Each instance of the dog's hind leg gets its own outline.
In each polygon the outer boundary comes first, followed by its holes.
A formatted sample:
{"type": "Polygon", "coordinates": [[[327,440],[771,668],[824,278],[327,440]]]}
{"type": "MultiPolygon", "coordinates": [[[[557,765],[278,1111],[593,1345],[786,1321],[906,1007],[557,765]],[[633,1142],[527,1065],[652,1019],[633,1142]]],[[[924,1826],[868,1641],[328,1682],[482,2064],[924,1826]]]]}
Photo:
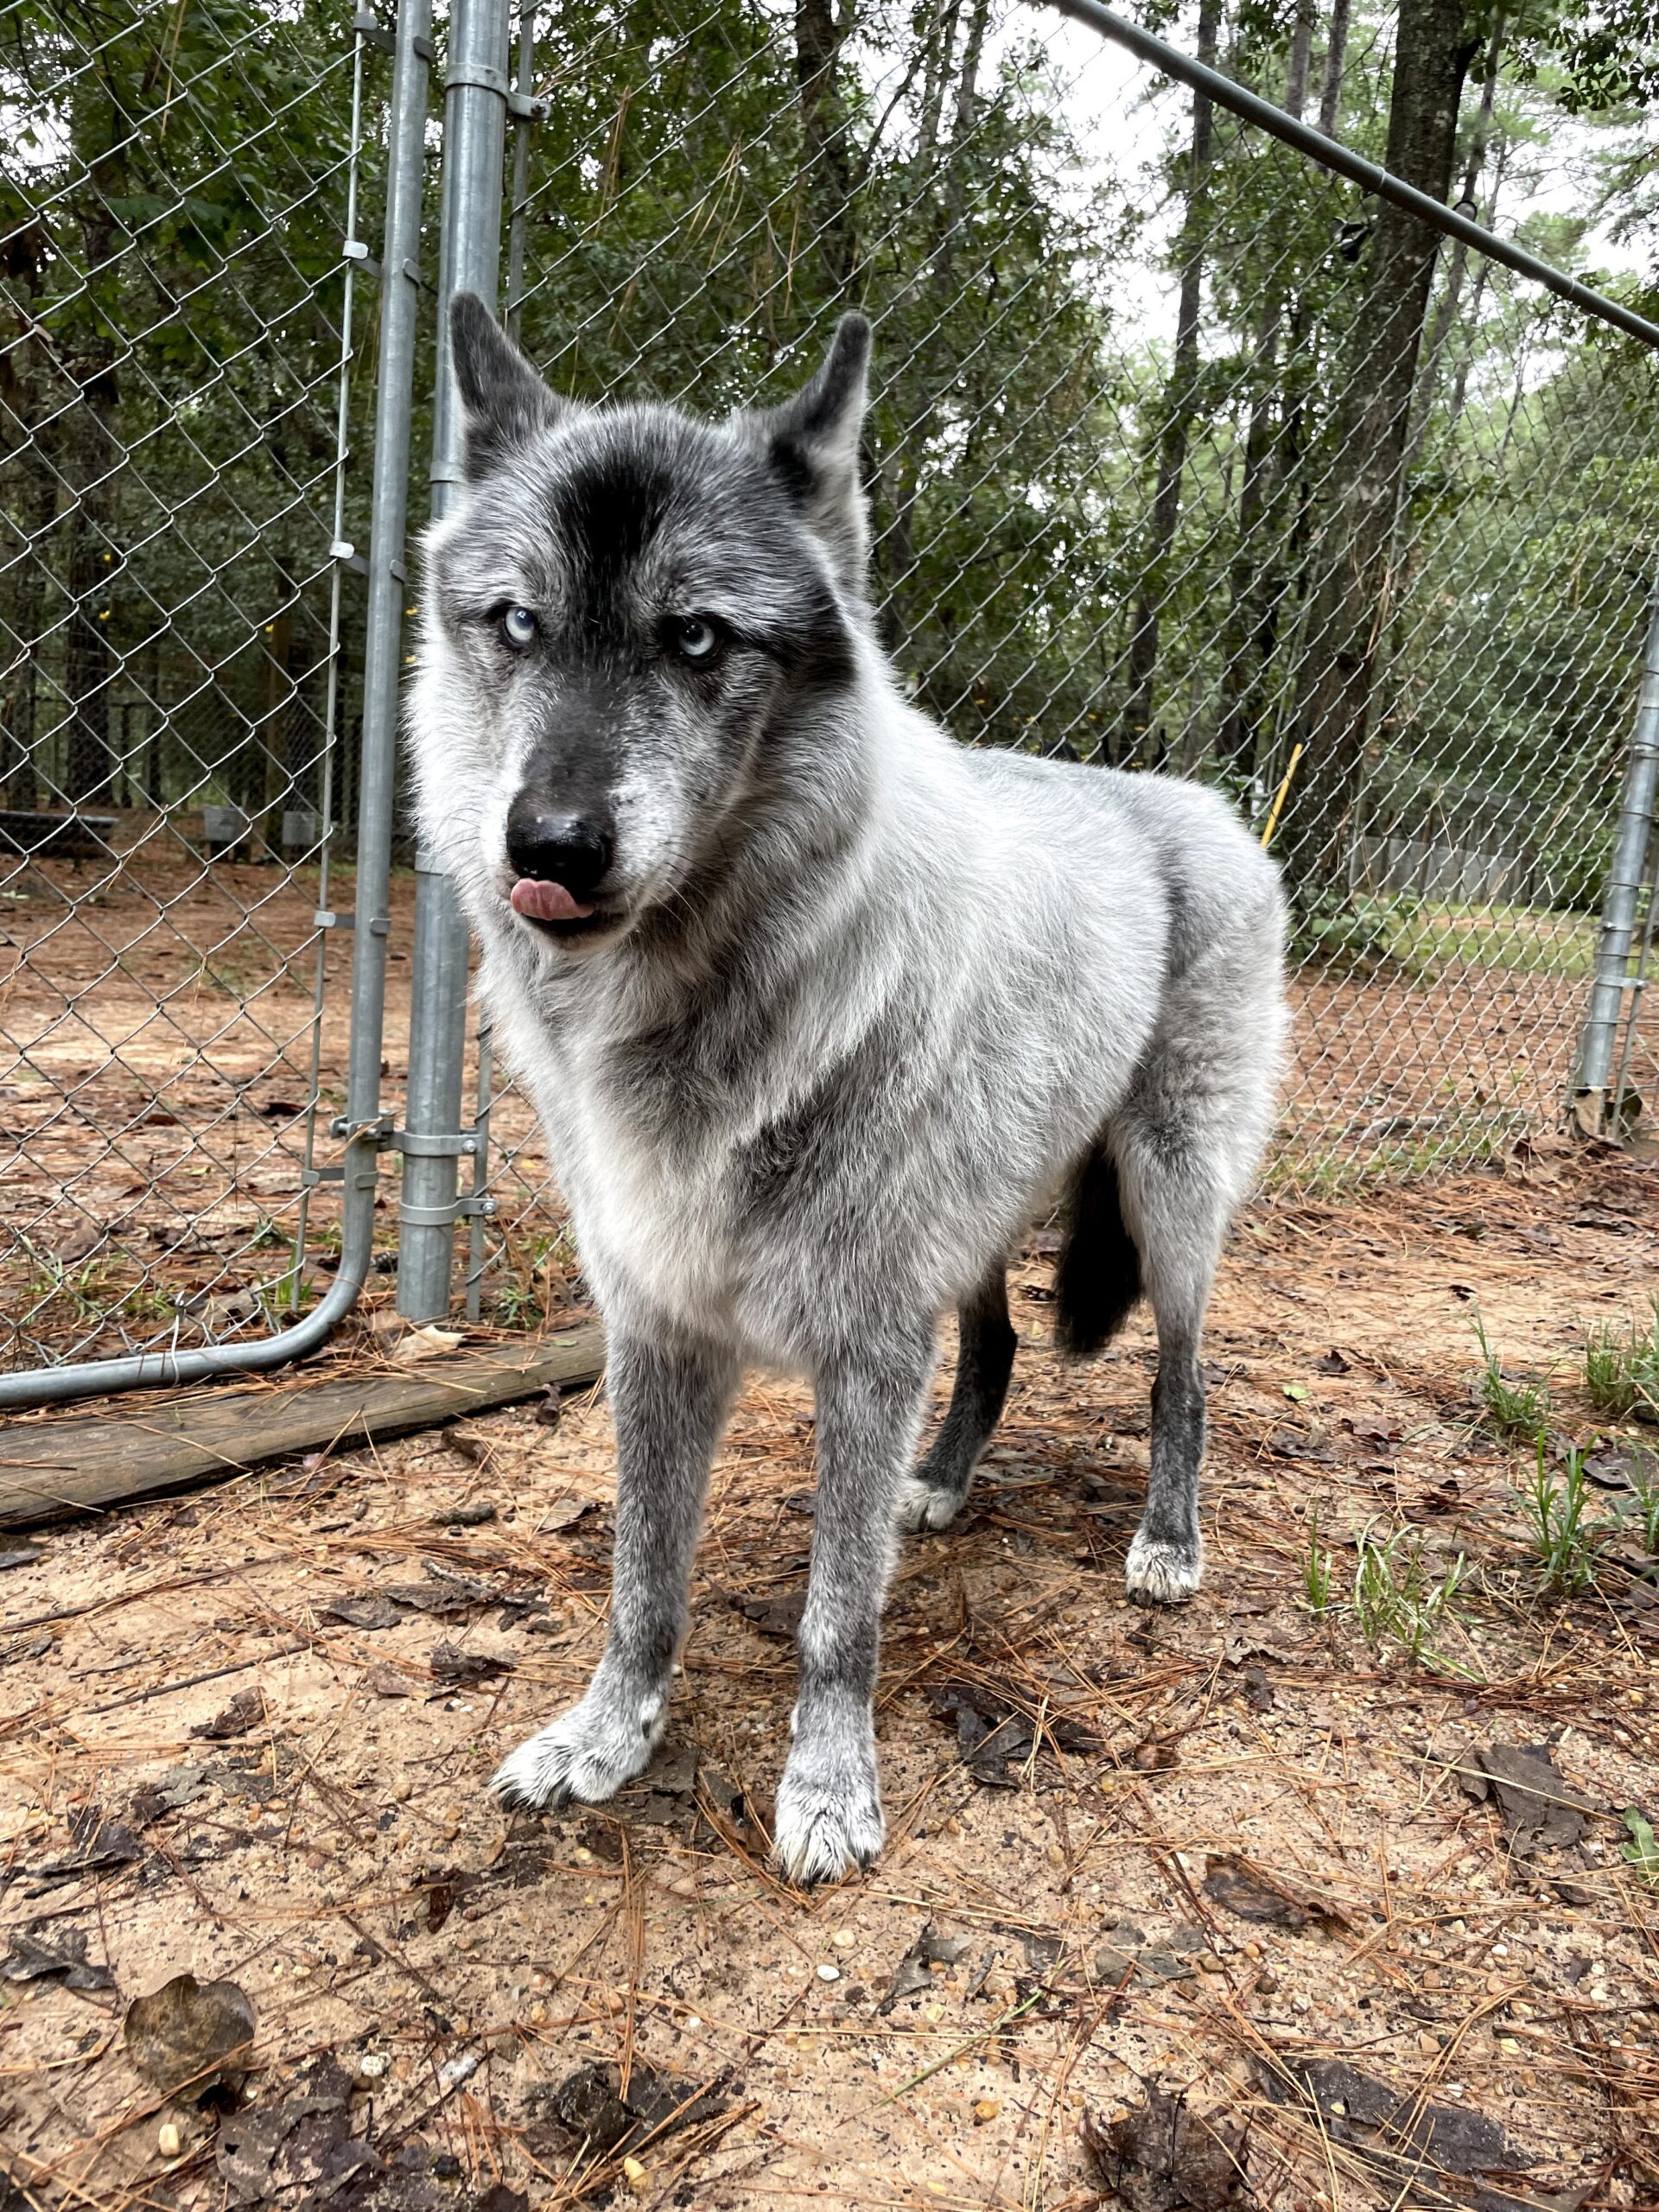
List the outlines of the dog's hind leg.
{"type": "Polygon", "coordinates": [[[918,1467],[906,1479],[899,1497],[899,1526],[907,1530],[944,1528],[955,1517],[967,1497],[976,1462],[994,1431],[1003,1408],[1018,1340],[1009,1318],[1004,1262],[999,1261],[959,1310],[959,1344],[952,1395],[940,1432],[918,1467]]]}
{"type": "Polygon", "coordinates": [[[934,1347],[931,1324],[920,1320],[880,1342],[836,1351],[820,1364],[816,1377],[818,1478],[808,1595],[799,1633],[800,1677],[791,1748],[775,1800],[774,1852],[785,1873],[801,1884],[836,1878],[875,1856],[883,1838],[873,1719],[880,1618],[896,1544],[897,1500],[917,1440],[934,1347]]]}
{"type": "Polygon", "coordinates": [[[1138,1255],[1141,1284],[1153,1306],[1158,1335],[1158,1365],[1153,1394],[1149,1484],[1146,1510],[1128,1556],[1126,1577],[1129,1597],[1145,1604],[1182,1600],[1197,1592],[1203,1567],[1198,1496],[1206,1424],[1200,1337],[1227,1224],[1255,1173],[1272,1119],[1279,1030],[1276,908],[1259,916],[1259,934],[1242,929],[1201,956],[1170,988],[1158,1029],[1128,1099],[1108,1132],[1126,1224],[1138,1255]]]}
{"type": "Polygon", "coordinates": [[[1217,1192],[1200,1156],[1166,1149],[1157,1139],[1131,1124],[1119,1137],[1125,1206],[1141,1252],[1142,1279],[1157,1321],[1158,1363],[1152,1395],[1150,1471],[1146,1507],[1126,1563],[1126,1584],[1130,1599],[1147,1604],[1179,1602],[1195,1594],[1202,1575],[1202,1546],[1198,1516],[1199,1481],[1205,1433],[1205,1390],[1200,1351],[1202,1329],[1229,1208],[1224,1195],[1217,1192]]]}
{"type": "Polygon", "coordinates": [[[614,1414],[618,1456],[612,1610],[603,1654],[587,1694],[576,1706],[517,1748],[502,1764],[491,1787],[507,1803],[553,1808],[570,1799],[601,1802],[646,1766],[665,1726],[673,1664],[685,1627],[689,1576],[701,1522],[712,1454],[736,1385],[736,1361],[725,1349],[674,1344],[668,1336],[613,1327],[607,1360],[607,1385],[614,1414]]]}

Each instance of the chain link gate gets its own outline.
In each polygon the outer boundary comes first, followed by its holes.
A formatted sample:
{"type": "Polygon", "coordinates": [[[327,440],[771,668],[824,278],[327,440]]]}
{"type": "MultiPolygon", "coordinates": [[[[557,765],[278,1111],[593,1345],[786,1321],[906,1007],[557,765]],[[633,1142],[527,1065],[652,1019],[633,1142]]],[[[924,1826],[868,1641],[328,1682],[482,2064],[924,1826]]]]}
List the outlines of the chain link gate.
{"type": "Polygon", "coordinates": [[[3,189],[0,595],[1,895],[12,957],[0,1010],[6,1212],[0,1255],[10,1365],[0,1406],[276,1365],[319,1344],[356,1300],[372,1262],[391,870],[403,535],[421,224],[429,11],[408,0],[395,39],[372,13],[334,4],[282,12],[248,0],[188,9],[143,0],[114,10],[13,0],[0,10],[0,62],[19,129],[3,189]],[[338,906],[337,822],[357,816],[353,912],[338,906]],[[327,989],[340,930],[354,932],[350,1022],[327,989]],[[376,428],[372,531],[362,471],[372,410],[376,428]],[[319,1120],[346,1141],[343,1159],[319,1161],[319,1120]],[[384,206],[385,260],[358,234],[384,206]]]}
{"type": "MultiPolygon", "coordinates": [[[[890,20],[724,0],[629,10],[455,0],[437,26],[443,96],[442,210],[427,205],[430,6],[404,0],[395,31],[346,9],[126,4],[121,75],[76,7],[0,4],[0,52],[53,119],[6,189],[0,596],[0,883],[16,958],[3,1003],[11,1360],[0,1405],[280,1362],[322,1340],[374,1265],[379,1154],[403,1153],[397,1305],[417,1322],[448,1313],[461,1224],[468,1313],[506,1325],[540,1319],[569,1294],[573,1263],[532,1116],[466,1026],[467,939],[444,879],[391,869],[408,466],[429,403],[435,511],[455,477],[454,395],[416,331],[463,284],[493,302],[551,380],[586,400],[648,391],[713,410],[775,396],[812,365],[836,308],[855,300],[877,322],[877,386],[867,455],[882,628],[915,694],[963,740],[1200,775],[1225,787],[1283,857],[1297,903],[1297,1040],[1275,1178],[1304,1191],[1491,1158],[1583,1090],[1595,1125],[1652,1079],[1652,1046],[1634,1020],[1651,927],[1652,711],[1633,750],[1619,834],[1612,791],[1631,721],[1659,518],[1658,402],[1649,326],[1436,207],[1429,228],[1379,170],[1295,118],[1344,125],[1341,56],[1313,48],[1311,15],[1256,71],[1272,105],[1209,73],[1218,11],[1200,10],[1197,67],[1086,0],[1061,0],[1087,30],[1023,0],[933,0],[890,20]],[[350,1027],[327,995],[337,819],[357,818],[350,1027]],[[388,958],[410,949],[410,1076],[403,1129],[380,1111],[388,958]],[[1369,272],[1389,254],[1414,263],[1421,336],[1401,372],[1369,272]],[[423,217],[437,241],[435,301],[420,299],[423,217]],[[382,260],[362,241],[385,200],[382,260]]],[[[1504,170],[1484,99],[1464,199],[1501,221],[1504,170]]]]}

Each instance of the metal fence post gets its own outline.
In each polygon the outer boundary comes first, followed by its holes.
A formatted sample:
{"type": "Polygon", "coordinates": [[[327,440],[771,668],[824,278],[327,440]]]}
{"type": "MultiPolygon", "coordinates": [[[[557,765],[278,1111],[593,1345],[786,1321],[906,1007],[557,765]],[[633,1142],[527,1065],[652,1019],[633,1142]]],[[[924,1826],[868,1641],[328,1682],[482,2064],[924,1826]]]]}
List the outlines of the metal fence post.
{"type": "Polygon", "coordinates": [[[0,1411],[142,1386],[189,1384],[215,1376],[276,1369],[320,1347],[358,1300],[371,1266],[380,1142],[379,1092],[387,942],[391,849],[396,784],[397,695],[405,576],[403,561],[415,353],[431,0],[400,0],[395,38],[383,270],[385,287],[379,342],[357,850],[352,1011],[346,1116],[333,1128],[343,1140],[340,1255],[332,1284],[318,1306],[291,1328],[245,1344],[155,1352],[0,1376],[0,1411]]]}
{"type": "MultiPolygon", "coordinates": [[[[466,1022],[468,935],[452,884],[422,855],[417,858],[409,1069],[397,1299],[398,1313],[416,1323],[440,1319],[448,1313],[457,1205],[457,1167],[463,1146],[478,1141],[460,1130],[466,1022]]],[[[471,289],[493,305],[497,296],[505,147],[511,0],[455,0],[451,11],[442,167],[442,207],[438,296],[438,369],[434,406],[432,512],[442,517],[460,475],[460,410],[448,358],[448,308],[454,291],[471,289]]]]}
{"type": "Polygon", "coordinates": [[[1650,602],[1637,715],[1626,765],[1620,813],[1603,906],[1592,985],[1581,1035],[1572,1105],[1576,1123],[1584,1134],[1601,1135],[1606,1119],[1615,1049],[1624,999],[1630,984],[1629,964],[1659,783],[1659,583],[1656,580],[1650,602]]]}
{"type": "Polygon", "coordinates": [[[398,13],[391,125],[394,156],[388,187],[368,586],[347,1112],[353,1130],[378,1119],[404,612],[408,585],[405,555],[413,383],[418,333],[419,255],[432,0],[403,0],[398,13]]]}

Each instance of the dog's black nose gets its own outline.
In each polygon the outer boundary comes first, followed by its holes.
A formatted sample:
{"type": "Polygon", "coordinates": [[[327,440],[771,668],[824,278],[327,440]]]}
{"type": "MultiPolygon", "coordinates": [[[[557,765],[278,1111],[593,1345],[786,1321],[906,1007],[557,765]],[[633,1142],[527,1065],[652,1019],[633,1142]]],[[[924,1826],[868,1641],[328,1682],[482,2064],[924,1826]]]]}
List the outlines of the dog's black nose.
{"type": "Polygon", "coordinates": [[[508,822],[507,852],[510,863],[519,877],[560,884],[579,901],[592,897],[611,867],[613,848],[612,837],[601,825],[586,817],[543,812],[519,813],[516,807],[508,822]]]}

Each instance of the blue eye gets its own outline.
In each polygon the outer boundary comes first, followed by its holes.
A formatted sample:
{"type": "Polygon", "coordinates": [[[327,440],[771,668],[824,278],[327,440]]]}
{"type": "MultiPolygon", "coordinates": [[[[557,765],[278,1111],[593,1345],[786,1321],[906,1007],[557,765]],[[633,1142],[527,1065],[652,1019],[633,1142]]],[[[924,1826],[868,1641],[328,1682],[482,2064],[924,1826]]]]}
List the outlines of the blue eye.
{"type": "Polygon", "coordinates": [[[687,660],[704,661],[714,654],[720,642],[718,632],[711,622],[702,618],[685,617],[676,619],[671,626],[672,640],[676,650],[687,660]]]}
{"type": "Polygon", "coordinates": [[[520,604],[508,607],[501,618],[501,629],[506,642],[517,651],[522,651],[532,645],[539,633],[539,625],[534,611],[520,604]]]}

